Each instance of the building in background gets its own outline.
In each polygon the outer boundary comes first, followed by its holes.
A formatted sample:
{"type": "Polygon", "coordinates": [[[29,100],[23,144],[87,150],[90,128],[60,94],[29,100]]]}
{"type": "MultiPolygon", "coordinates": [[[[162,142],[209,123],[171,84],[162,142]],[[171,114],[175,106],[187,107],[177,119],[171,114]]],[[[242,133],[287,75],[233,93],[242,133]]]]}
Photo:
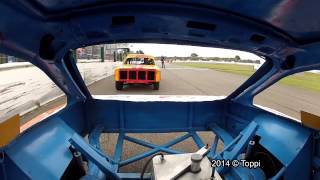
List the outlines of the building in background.
{"type": "Polygon", "coordinates": [[[9,57],[5,55],[0,53],[0,64],[7,63],[8,63],[8,58],[6,57],[9,57]]]}
{"type": "Polygon", "coordinates": [[[89,46],[82,48],[78,48],[76,52],[77,52],[77,58],[82,59],[100,59],[101,57],[100,52],[101,47],[103,47],[103,45],[92,45],[94,46],[89,46]]]}
{"type": "Polygon", "coordinates": [[[115,44],[106,44],[104,45],[105,49],[105,59],[108,60],[118,61],[122,61],[127,52],[129,52],[129,44],[127,43],[119,43],[115,44]]]}
{"type": "Polygon", "coordinates": [[[82,48],[78,48],[77,51],[77,58],[80,59],[101,59],[101,52],[103,52],[105,61],[106,60],[113,61],[120,61],[122,60],[124,55],[129,51],[129,47],[128,43],[119,43],[115,44],[107,44],[99,45],[89,46],[82,48]]]}
{"type": "Polygon", "coordinates": [[[25,62],[25,60],[19,58],[13,57],[15,56],[10,56],[3,54],[0,53],[0,64],[8,63],[19,62],[25,62]]]}

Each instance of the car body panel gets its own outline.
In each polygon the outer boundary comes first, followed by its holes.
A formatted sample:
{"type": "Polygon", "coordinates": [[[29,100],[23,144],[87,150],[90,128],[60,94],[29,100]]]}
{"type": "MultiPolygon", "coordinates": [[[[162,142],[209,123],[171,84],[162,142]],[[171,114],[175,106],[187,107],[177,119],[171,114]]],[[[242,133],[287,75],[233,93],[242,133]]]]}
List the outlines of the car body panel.
{"type": "Polygon", "coordinates": [[[155,64],[154,57],[152,56],[147,55],[143,54],[128,54],[125,59],[123,63],[123,65],[116,67],[114,73],[114,77],[115,81],[122,82],[128,84],[147,84],[151,83],[160,82],[161,76],[160,68],[155,64]],[[147,61],[151,61],[150,63],[154,65],[134,64],[128,64],[130,59],[134,59],[136,58],[146,59],[145,58],[150,59],[147,61]],[[120,73],[120,71],[126,72],[126,78],[121,78],[120,73]],[[128,74],[131,72],[136,72],[135,78],[131,78],[128,74]],[[141,72],[145,72],[144,77],[140,79],[138,73],[141,72]],[[150,75],[149,72],[153,72],[154,73],[153,78],[149,79],[148,75],[150,75]]]}

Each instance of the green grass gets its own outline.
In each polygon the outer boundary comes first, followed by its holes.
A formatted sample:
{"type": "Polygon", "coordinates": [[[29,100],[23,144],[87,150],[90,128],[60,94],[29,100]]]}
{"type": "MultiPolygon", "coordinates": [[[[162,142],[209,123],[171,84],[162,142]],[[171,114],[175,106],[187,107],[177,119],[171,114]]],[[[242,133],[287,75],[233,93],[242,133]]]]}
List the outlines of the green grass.
{"type": "MultiPolygon", "coordinates": [[[[299,73],[295,75],[290,76],[280,80],[280,84],[283,84],[288,85],[294,87],[300,88],[317,92],[320,92],[320,74],[318,74],[307,72],[303,72],[305,73],[299,73]]],[[[225,72],[242,75],[245,76],[251,76],[255,71],[251,65],[226,64],[222,64],[190,63],[177,63],[180,65],[190,67],[202,68],[206,68],[215,70],[225,72]]]]}
{"type": "Polygon", "coordinates": [[[226,72],[247,76],[251,76],[255,71],[254,72],[253,66],[247,65],[228,64],[222,64],[204,63],[178,63],[179,65],[191,67],[202,68],[212,69],[214,70],[226,72]]]}
{"type": "Polygon", "coordinates": [[[298,74],[287,77],[281,80],[280,79],[280,83],[295,87],[302,88],[308,90],[317,91],[315,92],[320,92],[320,74],[318,74],[307,72],[303,72],[305,73],[298,73],[298,74]]]}

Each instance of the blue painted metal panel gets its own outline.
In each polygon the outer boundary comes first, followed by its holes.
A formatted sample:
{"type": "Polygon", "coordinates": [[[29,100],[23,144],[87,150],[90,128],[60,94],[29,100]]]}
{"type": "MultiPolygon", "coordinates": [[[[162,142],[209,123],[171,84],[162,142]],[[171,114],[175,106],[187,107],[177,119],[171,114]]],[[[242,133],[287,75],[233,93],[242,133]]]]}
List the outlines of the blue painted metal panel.
{"type": "Polygon", "coordinates": [[[51,119],[55,117],[59,117],[75,131],[80,134],[87,134],[89,131],[88,122],[85,118],[84,113],[84,104],[80,102],[69,102],[66,106],[66,107],[56,114],[51,117],[47,118],[50,119],[51,119]]]}
{"type": "Polygon", "coordinates": [[[308,179],[312,179],[312,175],[314,174],[312,165],[313,153],[313,146],[312,141],[313,141],[312,137],[309,137],[309,138],[305,144],[300,149],[296,148],[296,156],[294,159],[286,169],[287,170],[282,173],[284,174],[284,178],[289,179],[303,179],[307,180],[308,179]]]}
{"type": "Polygon", "coordinates": [[[311,131],[300,126],[293,122],[288,121],[267,115],[256,116],[255,121],[258,123],[260,127],[257,131],[257,135],[261,136],[260,143],[267,149],[275,155],[284,165],[288,165],[293,161],[296,156],[306,144],[311,135],[311,131]],[[290,140],[287,139],[290,137],[290,140]]]}
{"type": "MultiPolygon", "coordinates": [[[[298,123],[289,121],[284,118],[279,117],[252,107],[240,105],[231,104],[225,107],[229,112],[236,113],[229,117],[229,125],[239,120],[232,118],[238,117],[243,124],[248,122],[242,119],[244,114],[237,114],[245,111],[253,113],[247,116],[249,120],[254,120],[259,126],[256,134],[262,137],[260,143],[283,163],[287,166],[287,171],[291,170],[290,166],[295,167],[293,163],[298,154],[303,154],[298,149],[305,146],[304,151],[311,151],[309,140],[311,136],[311,131],[300,126],[298,123]],[[288,143],[286,136],[280,136],[284,133],[294,138],[288,143]],[[277,146],[273,146],[274,140],[277,140],[277,146]]],[[[71,154],[68,149],[69,145],[67,141],[74,132],[58,117],[71,118],[71,116],[65,116],[64,110],[50,119],[41,123],[33,128],[29,130],[7,149],[9,155],[19,166],[24,171],[30,173],[25,165],[27,161],[30,161],[45,151],[51,158],[56,157],[63,152],[70,154],[65,160],[65,166],[58,166],[61,168],[60,173],[55,175],[59,177],[67,165],[71,158],[71,154]],[[40,146],[36,139],[32,139],[42,133],[46,138],[48,144],[52,143],[54,144],[64,142],[64,146],[61,147],[61,152],[52,151],[52,145],[42,144],[47,146],[40,146]],[[34,148],[32,156],[27,156],[27,152],[30,153],[27,146],[25,146],[27,142],[30,142],[30,146],[34,148]],[[51,132],[52,136],[45,136],[46,134],[51,132]],[[55,137],[58,132],[60,139],[55,137]],[[15,150],[19,145],[20,151],[15,150]],[[48,130],[50,126],[50,132],[48,130]]],[[[126,108],[126,102],[96,100],[91,102],[91,107],[100,106],[99,108],[94,108],[94,115],[90,112],[83,113],[88,115],[86,118],[90,117],[90,123],[94,124],[97,122],[102,123],[107,129],[111,127],[108,123],[116,124],[115,130],[120,131],[119,127],[120,122],[111,122],[114,120],[98,119],[110,109],[104,109],[110,107],[115,104],[123,104],[126,108]]],[[[146,157],[185,139],[188,137],[192,137],[193,131],[191,133],[165,145],[158,146],[136,140],[132,141],[155,149],[120,162],[119,155],[114,158],[118,160],[120,166],[127,164],[146,157]]],[[[143,115],[139,114],[137,117],[141,116],[141,119],[147,117],[146,123],[149,119],[153,119],[153,112],[151,106],[161,107],[163,111],[162,118],[164,118],[172,116],[172,111],[167,112],[166,106],[171,103],[172,107],[175,102],[140,102],[135,104],[139,104],[140,111],[143,115]]],[[[188,111],[184,110],[174,112],[181,118],[176,120],[178,124],[180,119],[185,130],[189,131],[190,123],[186,123],[190,119],[188,111]],[[187,118],[184,120],[180,117],[187,118]],[[179,113],[183,114],[182,117],[179,113]]],[[[206,109],[209,114],[214,110],[210,108],[215,102],[206,102],[203,110],[199,113],[194,113],[195,116],[207,116],[206,109]]],[[[149,131],[145,125],[133,125],[132,129],[128,128],[124,129],[130,131],[138,127],[140,130],[139,132],[149,131]]],[[[171,131],[158,124],[153,124],[154,130],[161,131],[171,131]]],[[[49,169],[41,174],[27,174],[31,177],[35,178],[46,175],[49,169]]],[[[204,145],[198,137],[195,137],[194,139],[199,148],[204,145]]],[[[99,133],[92,137],[93,144],[98,144],[99,133]]],[[[204,125],[200,129],[210,127],[210,122],[200,122],[204,125]]],[[[121,154],[121,142],[116,148],[116,154],[121,154]]],[[[186,108],[190,108],[190,103],[185,103],[185,106],[180,106],[183,103],[179,103],[178,106],[186,108]]],[[[122,117],[118,114],[122,111],[118,109],[113,113],[117,117],[122,117]]],[[[237,128],[228,130],[228,133],[237,133],[237,128]]],[[[80,105],[74,104],[66,109],[73,109],[80,105]]],[[[78,123],[74,117],[72,121],[68,120],[69,123],[78,123]]],[[[224,133],[217,131],[219,137],[222,137],[224,133]]],[[[223,109],[219,109],[220,112],[228,112],[223,109]]],[[[308,158],[309,166],[312,160],[308,158]]],[[[130,111],[127,115],[134,114],[130,111]]],[[[166,124],[169,129],[171,124],[166,124]]],[[[82,108],[78,111],[82,114],[82,108]]],[[[236,142],[240,139],[236,138],[234,142],[236,142]]],[[[59,163],[61,163],[63,159],[59,159],[59,163]]],[[[51,169],[57,173],[57,169],[51,169]]],[[[112,116],[105,116],[109,118],[112,119],[112,116]]],[[[127,137],[123,136],[122,141],[127,137]]],[[[48,168],[47,165],[41,168],[48,168]]],[[[201,117],[198,119],[207,119],[201,117]]],[[[132,105],[134,103],[128,102],[132,105]]],[[[39,137],[41,141],[42,136],[39,137]]],[[[116,110],[115,108],[111,110],[116,110]]]]}
{"type": "Polygon", "coordinates": [[[29,177],[33,179],[58,179],[61,177],[72,158],[72,154],[69,150],[70,143],[67,141],[71,137],[74,132],[71,128],[66,125],[60,118],[54,118],[43,122],[29,129],[24,133],[15,141],[6,148],[6,153],[25,174],[29,177]]]}
{"type": "Polygon", "coordinates": [[[170,102],[164,103],[155,103],[149,102],[143,103],[131,102],[127,102],[124,107],[125,123],[125,128],[130,130],[130,127],[134,127],[137,129],[150,129],[148,130],[157,129],[165,129],[169,130],[168,127],[172,130],[176,129],[180,129],[189,127],[188,118],[189,120],[188,113],[188,103],[183,103],[179,102],[171,103],[170,102]],[[162,113],[165,111],[167,113],[162,113]],[[170,124],[170,127],[167,125],[170,124]]]}
{"type": "MultiPolygon", "coordinates": [[[[304,160],[300,162],[300,165],[303,161],[307,170],[311,165],[312,155],[311,151],[312,147],[308,148],[311,144],[310,139],[312,136],[312,132],[309,128],[304,128],[300,123],[273,114],[257,108],[250,108],[246,106],[239,104],[231,104],[228,110],[231,115],[230,121],[234,120],[238,122],[244,122],[240,124],[246,125],[245,121],[254,121],[258,123],[259,127],[257,131],[257,135],[261,136],[259,143],[276,157],[282,164],[286,166],[286,172],[289,174],[295,174],[300,177],[309,177],[310,173],[308,170],[301,171],[296,168],[291,168],[291,166],[296,166],[301,167],[298,163],[294,163],[295,158],[300,157],[304,153],[304,160]]],[[[229,132],[233,132],[230,129],[229,132]]],[[[289,176],[292,178],[293,176],[289,176]]]]}
{"type": "MultiPolygon", "coordinates": [[[[29,130],[14,143],[8,147],[8,153],[24,172],[30,173],[28,166],[24,166],[29,162],[45,151],[47,155],[53,158],[63,154],[69,154],[65,160],[65,166],[59,166],[61,169],[59,174],[57,169],[47,169],[41,174],[28,174],[30,177],[35,178],[48,175],[50,170],[55,171],[55,177],[59,177],[71,159],[71,155],[68,149],[69,145],[68,141],[75,132],[62,122],[58,116],[65,117],[63,112],[56,115],[55,117],[43,122],[29,130]],[[59,143],[61,152],[56,149],[53,151],[52,145],[57,143],[59,143]],[[30,147],[34,148],[32,154],[28,156],[29,151],[27,143],[30,143],[30,147]],[[41,139],[41,143],[36,140],[36,136],[41,139]],[[47,144],[42,143],[44,137],[47,144]],[[50,131],[52,136],[46,136],[50,131]],[[20,151],[15,150],[19,145],[20,151]]],[[[247,106],[239,105],[237,106],[233,105],[225,108],[234,113],[246,111],[254,113],[249,118],[254,120],[259,126],[256,134],[262,137],[260,143],[283,163],[287,166],[287,171],[292,170],[290,166],[295,167],[293,163],[298,154],[304,154],[296,148],[305,147],[303,151],[311,151],[309,140],[311,136],[311,131],[300,126],[299,124],[257,109],[247,106]],[[294,138],[288,143],[286,136],[279,136],[284,132],[294,138]],[[275,139],[277,142],[277,146],[272,146],[275,139]],[[239,111],[232,108],[243,109],[239,111]]],[[[120,144],[116,146],[114,161],[119,163],[120,166],[139,160],[159,151],[167,150],[172,153],[178,153],[165,149],[194,135],[196,144],[200,147],[204,145],[201,141],[199,137],[195,135],[193,131],[182,137],[160,146],[153,145],[139,140],[129,138],[124,135],[120,136],[120,144]],[[125,138],[132,141],[155,149],[122,161],[120,161],[120,155],[122,151],[122,142],[125,138]]],[[[98,119],[109,110],[104,109],[102,105],[106,108],[114,104],[121,104],[117,101],[104,101],[96,100],[91,102],[91,107],[100,106],[100,108],[94,108],[96,116],[90,111],[86,113],[90,119],[90,123],[102,122],[107,129],[111,127],[108,123],[114,124],[119,127],[119,120],[116,124],[112,120],[98,119]]],[[[147,117],[147,121],[154,118],[150,106],[156,105],[156,107],[168,107],[167,104],[172,104],[176,102],[138,102],[140,108],[143,108],[139,112],[145,114],[141,117],[147,117]]],[[[181,120],[185,130],[189,131],[190,126],[186,123],[189,119],[187,111],[183,110],[175,112],[180,113],[188,120],[181,120]]],[[[131,131],[138,127],[140,132],[147,132],[150,130],[144,125],[131,125],[135,127],[123,129],[131,131]],[[140,130],[142,126],[144,129],[140,130]]],[[[155,131],[171,131],[158,124],[153,125],[155,131]]],[[[162,118],[171,117],[172,111],[167,112],[167,108],[163,108],[162,118]]],[[[237,136],[225,149],[233,147],[237,147],[232,143],[237,143],[241,136],[237,136]]],[[[95,138],[90,141],[93,145],[98,143],[99,132],[90,138],[95,138]]],[[[210,108],[215,102],[207,103],[208,107],[208,113],[213,112],[210,108]]],[[[203,122],[203,129],[210,127],[210,122],[203,122]]],[[[188,108],[190,103],[185,103],[185,106],[180,106],[181,102],[177,106],[188,108]]],[[[206,116],[206,112],[203,111],[196,116],[206,116]]],[[[119,117],[120,110],[118,108],[114,115],[119,117]]],[[[222,137],[224,133],[217,131],[218,137],[222,137]]],[[[232,124],[234,119],[230,118],[228,124],[232,124]]],[[[231,133],[236,133],[236,129],[227,131],[231,133]]],[[[61,157],[57,163],[64,162],[61,157]]],[[[50,167],[38,165],[41,168],[48,168],[50,167]]],[[[224,110],[218,109],[222,112],[228,112],[224,110]]],[[[311,157],[307,162],[311,163],[311,157]]],[[[127,102],[120,102],[123,104],[129,103],[127,102]]],[[[68,121],[74,123],[78,123],[75,121],[68,121]]],[[[234,114],[234,116],[239,116],[239,114],[234,114]]],[[[170,128],[170,123],[166,126],[170,128]]],[[[75,108],[79,105],[74,104],[75,108]]],[[[135,112],[131,111],[129,115],[135,112]]],[[[114,128],[118,131],[121,129],[114,128]]],[[[117,164],[114,168],[117,169],[117,164]]],[[[72,109],[74,107],[67,107],[72,109]]],[[[112,119],[109,115],[107,117],[112,119]]],[[[248,138],[245,139],[247,143],[248,138]]],[[[181,115],[175,115],[178,117],[181,115]]],[[[178,123],[180,123],[178,118],[178,123]]]]}
{"type": "Polygon", "coordinates": [[[85,117],[87,120],[89,124],[90,129],[94,128],[96,124],[103,124],[104,130],[105,131],[111,131],[120,129],[120,105],[121,105],[119,101],[110,101],[106,102],[101,100],[90,100],[85,103],[86,108],[86,112],[85,117]]]}
{"type": "Polygon", "coordinates": [[[210,122],[218,122],[222,121],[223,117],[222,111],[224,106],[219,105],[223,103],[219,101],[211,102],[204,102],[203,104],[199,102],[190,102],[186,103],[180,102],[139,102],[117,101],[91,100],[86,103],[86,119],[88,119],[92,125],[97,124],[103,124],[105,128],[104,131],[109,132],[119,131],[119,129],[123,129],[127,132],[158,132],[181,131],[187,131],[191,128],[195,130],[207,130],[206,125],[210,122]],[[195,111],[191,116],[189,112],[190,104],[194,105],[195,111]]]}
{"type": "Polygon", "coordinates": [[[212,102],[194,102],[194,111],[192,119],[192,127],[203,127],[205,123],[206,124],[214,122],[218,124],[220,124],[223,122],[224,118],[224,114],[222,113],[225,108],[226,104],[225,102],[221,101],[215,101],[214,103],[212,102]]]}
{"type": "Polygon", "coordinates": [[[13,162],[9,156],[5,156],[4,159],[0,160],[0,179],[3,180],[19,179],[20,180],[30,180],[31,178],[32,177],[28,177],[27,174],[24,173],[22,169],[18,167],[14,161],[13,162]]]}

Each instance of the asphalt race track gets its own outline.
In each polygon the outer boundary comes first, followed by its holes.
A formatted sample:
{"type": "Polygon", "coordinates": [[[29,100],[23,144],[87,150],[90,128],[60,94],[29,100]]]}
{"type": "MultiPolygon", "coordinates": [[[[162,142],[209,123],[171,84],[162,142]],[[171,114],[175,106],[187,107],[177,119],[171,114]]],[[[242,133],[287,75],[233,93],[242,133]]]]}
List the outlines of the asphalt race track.
{"type": "MultiPolygon", "coordinates": [[[[118,94],[136,94],[159,95],[199,95],[222,96],[227,96],[230,94],[245,81],[249,77],[223,72],[215,71],[210,69],[192,68],[175,65],[167,64],[167,68],[162,70],[160,88],[158,91],[152,90],[152,86],[144,85],[136,85],[126,86],[122,91],[117,91],[114,86],[113,76],[104,79],[93,84],[89,88],[91,93],[95,95],[118,94]]],[[[300,112],[301,110],[320,115],[320,93],[318,93],[284,85],[275,84],[254,98],[254,103],[274,109],[297,119],[300,119],[300,112]]]]}

